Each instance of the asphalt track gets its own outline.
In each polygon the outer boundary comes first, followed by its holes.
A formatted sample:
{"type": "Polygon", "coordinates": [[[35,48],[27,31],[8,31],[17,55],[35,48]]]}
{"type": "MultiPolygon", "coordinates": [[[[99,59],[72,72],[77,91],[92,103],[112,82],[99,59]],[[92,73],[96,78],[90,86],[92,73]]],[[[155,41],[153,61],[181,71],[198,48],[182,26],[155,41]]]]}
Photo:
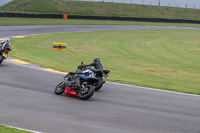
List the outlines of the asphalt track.
{"type": "MultiPolygon", "coordinates": [[[[31,130],[49,133],[131,133],[200,133],[200,96],[177,93],[147,88],[111,83],[106,83],[100,91],[95,93],[93,97],[87,101],[83,101],[73,97],[64,95],[58,96],[54,94],[53,90],[58,83],[63,80],[64,74],[57,73],[43,70],[34,66],[21,63],[22,64],[16,64],[6,60],[0,67],[0,124],[12,126],[31,130]]],[[[0,26],[0,38],[36,34],[60,32],[88,31],[101,30],[129,30],[152,29],[177,29],[175,27],[161,27],[139,26],[0,26]]],[[[178,29],[191,29],[198,30],[200,28],[185,28],[183,27],[178,29]]]]}

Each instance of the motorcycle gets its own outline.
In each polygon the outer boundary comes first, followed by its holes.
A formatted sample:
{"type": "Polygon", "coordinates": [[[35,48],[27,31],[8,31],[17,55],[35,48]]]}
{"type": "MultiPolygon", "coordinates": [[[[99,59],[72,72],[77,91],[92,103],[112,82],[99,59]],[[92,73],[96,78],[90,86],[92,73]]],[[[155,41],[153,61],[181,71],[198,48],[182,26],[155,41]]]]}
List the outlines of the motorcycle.
{"type": "Polygon", "coordinates": [[[95,78],[91,76],[90,77],[90,72],[88,71],[83,72],[79,72],[75,71],[76,72],[71,72],[67,74],[64,78],[64,81],[60,83],[56,86],[55,91],[54,89],[55,94],[60,95],[64,93],[68,95],[71,95],[77,97],[82,100],[86,100],[92,97],[94,93],[95,89],[94,88],[94,83],[95,85],[98,81],[99,80],[95,78]]]}
{"type": "Polygon", "coordinates": [[[81,63],[82,64],[78,66],[77,69],[77,70],[81,72],[82,71],[90,70],[91,71],[94,73],[94,77],[98,79],[98,81],[95,85],[95,91],[96,91],[100,90],[105,82],[103,79],[103,77],[106,78],[108,77],[108,73],[110,73],[110,71],[108,70],[101,70],[93,69],[92,67],[84,65],[82,61],[81,63]]]}
{"type": "Polygon", "coordinates": [[[1,52],[0,53],[0,65],[3,61],[4,60],[8,57],[9,50],[10,51],[12,50],[9,48],[7,48],[1,52]]]}

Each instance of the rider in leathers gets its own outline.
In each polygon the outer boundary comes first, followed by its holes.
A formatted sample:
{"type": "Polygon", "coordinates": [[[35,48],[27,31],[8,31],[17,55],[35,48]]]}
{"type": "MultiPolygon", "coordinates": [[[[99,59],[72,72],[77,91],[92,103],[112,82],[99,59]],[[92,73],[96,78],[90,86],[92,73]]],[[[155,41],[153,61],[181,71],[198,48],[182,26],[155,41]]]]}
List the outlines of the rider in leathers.
{"type": "Polygon", "coordinates": [[[0,47],[0,52],[4,51],[7,47],[8,48],[10,49],[11,45],[10,43],[10,39],[8,38],[6,38],[6,40],[0,43],[3,45],[0,47]]]}
{"type": "MultiPolygon", "coordinates": [[[[94,66],[95,69],[91,68],[89,68],[90,70],[94,72],[98,70],[103,70],[103,67],[99,57],[95,57],[97,58],[94,58],[94,62],[90,64],[86,65],[81,65],[80,68],[90,66],[94,66]]],[[[80,86],[79,81],[78,79],[75,75],[72,80],[73,80],[74,84],[75,82],[79,87],[79,84],[80,86]]]]}
{"type": "Polygon", "coordinates": [[[88,66],[94,66],[95,69],[90,68],[94,71],[96,70],[94,69],[99,70],[103,70],[103,66],[101,62],[99,57],[95,57],[97,58],[94,58],[94,62],[90,64],[86,65],[84,65],[85,67],[88,66]]]}

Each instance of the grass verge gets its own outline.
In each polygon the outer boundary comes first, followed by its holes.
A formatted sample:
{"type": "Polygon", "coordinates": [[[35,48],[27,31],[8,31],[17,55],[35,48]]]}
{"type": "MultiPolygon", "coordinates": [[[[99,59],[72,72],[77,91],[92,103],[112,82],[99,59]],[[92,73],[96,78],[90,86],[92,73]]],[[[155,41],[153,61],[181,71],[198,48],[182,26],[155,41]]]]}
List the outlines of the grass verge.
{"type": "Polygon", "coordinates": [[[130,17],[151,18],[158,18],[177,19],[198,20],[200,20],[200,9],[180,8],[173,7],[153,6],[148,5],[130,4],[121,3],[95,2],[78,1],[70,0],[13,0],[13,1],[7,4],[2,7],[0,7],[0,11],[24,12],[43,13],[50,13],[61,14],[65,13],[72,15],[79,15],[100,16],[130,17]]]}
{"type": "Polygon", "coordinates": [[[112,81],[129,84],[149,87],[181,92],[196,94],[200,94],[200,88],[199,84],[200,80],[200,40],[199,36],[200,32],[199,30],[135,30],[133,31],[100,31],[68,33],[64,33],[41,35],[32,36],[21,39],[15,39],[11,41],[13,51],[10,52],[10,56],[17,58],[43,66],[63,71],[74,71],[81,61],[83,61],[87,64],[92,62],[94,57],[100,57],[105,69],[111,70],[109,80],[112,81]],[[53,42],[67,42],[67,51],[52,51],[53,42]]]}
{"type": "Polygon", "coordinates": [[[167,26],[184,27],[200,27],[200,24],[196,24],[178,23],[158,23],[144,22],[126,21],[120,21],[102,20],[86,20],[70,19],[66,20],[62,19],[50,19],[32,18],[14,18],[0,17],[0,25],[5,26],[26,25],[127,25],[144,26],[167,26]]]}
{"type": "Polygon", "coordinates": [[[0,125],[0,133],[31,133],[31,132],[17,129],[4,126],[0,125]]]}

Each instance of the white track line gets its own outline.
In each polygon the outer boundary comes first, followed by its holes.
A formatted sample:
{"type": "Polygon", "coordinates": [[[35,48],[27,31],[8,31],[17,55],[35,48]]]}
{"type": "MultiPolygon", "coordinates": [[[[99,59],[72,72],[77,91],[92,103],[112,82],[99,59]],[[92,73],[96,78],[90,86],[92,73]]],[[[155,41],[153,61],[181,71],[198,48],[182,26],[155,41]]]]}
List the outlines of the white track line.
{"type": "MultiPolygon", "coordinates": [[[[200,97],[200,95],[190,94],[186,93],[176,92],[164,90],[151,88],[138,86],[125,84],[113,82],[105,81],[111,84],[119,85],[123,86],[132,87],[136,88],[149,90],[163,92],[169,93],[178,94],[189,96],[193,96],[200,97]]],[[[48,72],[55,73],[63,75],[66,75],[67,73],[66,74],[57,72],[55,71],[49,71],[44,69],[46,68],[40,68],[29,66],[22,64],[15,63],[13,62],[7,61],[7,62],[18,65],[30,68],[39,70],[48,72]]]]}
{"type": "Polygon", "coordinates": [[[141,89],[149,90],[163,92],[169,93],[178,94],[189,96],[191,96],[200,97],[200,95],[190,94],[186,93],[178,92],[171,91],[158,89],[145,87],[131,85],[119,83],[113,82],[111,82],[105,81],[111,84],[122,85],[120,86],[134,87],[141,89]]]}
{"type": "Polygon", "coordinates": [[[35,133],[43,133],[41,132],[40,132],[32,130],[25,129],[12,126],[11,126],[0,124],[1,125],[7,127],[21,130],[26,131],[32,132],[35,133]]]}

